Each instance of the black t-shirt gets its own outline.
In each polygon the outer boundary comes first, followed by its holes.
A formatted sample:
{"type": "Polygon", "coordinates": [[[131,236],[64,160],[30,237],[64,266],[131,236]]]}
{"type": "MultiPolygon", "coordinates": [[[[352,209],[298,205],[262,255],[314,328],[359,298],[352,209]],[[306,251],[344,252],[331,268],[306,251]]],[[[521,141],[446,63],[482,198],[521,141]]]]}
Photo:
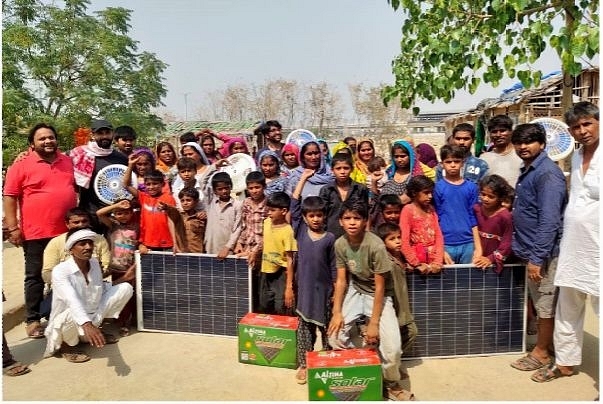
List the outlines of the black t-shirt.
{"type": "Polygon", "coordinates": [[[94,218],[96,215],[96,211],[100,208],[107,206],[107,205],[99,199],[94,189],[94,181],[100,170],[112,164],[121,164],[127,166],[128,164],[128,158],[123,154],[115,150],[114,149],[110,155],[101,157],[95,157],[95,167],[92,174],[92,176],[88,190],[79,186],[79,207],[84,209],[90,213],[94,218]]]}

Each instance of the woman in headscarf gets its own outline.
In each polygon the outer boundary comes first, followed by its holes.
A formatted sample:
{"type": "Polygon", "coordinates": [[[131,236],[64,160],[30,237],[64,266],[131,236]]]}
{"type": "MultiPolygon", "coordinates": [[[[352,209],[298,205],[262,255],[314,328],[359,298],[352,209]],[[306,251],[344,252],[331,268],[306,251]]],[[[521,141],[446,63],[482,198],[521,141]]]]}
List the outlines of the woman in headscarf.
{"type": "Polygon", "coordinates": [[[250,154],[249,151],[246,140],[243,136],[230,136],[220,135],[223,136],[219,139],[226,139],[223,144],[219,151],[220,155],[225,158],[233,154],[240,153],[250,154]]]}
{"type": "Polygon", "coordinates": [[[167,182],[171,184],[174,178],[178,175],[178,171],[176,165],[177,161],[177,157],[176,152],[172,144],[166,141],[162,141],[157,144],[156,149],[156,168],[162,172],[166,178],[167,182]]]}
{"type": "Polygon", "coordinates": [[[431,168],[434,168],[438,163],[435,150],[432,146],[426,143],[421,143],[416,146],[416,152],[421,163],[426,165],[431,168]]]}
{"type": "Polygon", "coordinates": [[[318,139],[318,142],[325,159],[325,163],[326,165],[331,166],[331,157],[332,157],[330,153],[328,144],[327,144],[326,140],[322,139],[318,139]]]}
{"type": "Polygon", "coordinates": [[[390,194],[398,195],[403,204],[409,203],[410,199],[406,194],[406,187],[409,181],[413,176],[424,174],[419,162],[415,155],[414,148],[410,143],[405,140],[395,140],[390,150],[391,160],[391,165],[387,168],[386,173],[388,177],[388,181],[383,186],[381,190],[381,195],[390,194]]]}
{"type": "Polygon", "coordinates": [[[282,176],[280,172],[280,160],[277,153],[271,150],[263,150],[258,157],[258,163],[260,171],[263,173],[266,181],[266,187],[264,191],[265,195],[268,196],[276,192],[283,192],[286,190],[287,178],[282,176]]]}
{"type": "Polygon", "coordinates": [[[214,136],[209,130],[205,130],[200,132],[200,143],[205,154],[210,163],[213,163],[222,158],[222,157],[218,151],[217,152],[214,136]]]}
{"type": "Polygon", "coordinates": [[[300,150],[300,166],[293,170],[289,179],[286,192],[291,196],[304,170],[309,169],[314,171],[313,175],[305,182],[301,195],[301,201],[309,196],[319,196],[320,189],[325,185],[334,180],[331,170],[325,163],[323,154],[321,152],[320,147],[317,141],[311,140],[304,144],[300,150]]]}
{"type": "Polygon", "coordinates": [[[357,150],[356,155],[354,159],[355,166],[357,170],[360,174],[354,180],[370,188],[370,173],[367,166],[369,162],[375,155],[375,149],[374,144],[372,139],[366,138],[362,138],[357,141],[357,150]]]}

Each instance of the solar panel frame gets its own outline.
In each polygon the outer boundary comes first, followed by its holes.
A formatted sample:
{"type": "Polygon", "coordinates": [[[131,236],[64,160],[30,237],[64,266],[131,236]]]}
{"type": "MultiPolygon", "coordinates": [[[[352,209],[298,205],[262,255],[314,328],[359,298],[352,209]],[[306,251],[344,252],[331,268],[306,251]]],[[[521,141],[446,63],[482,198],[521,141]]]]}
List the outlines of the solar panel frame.
{"type": "Polygon", "coordinates": [[[411,349],[403,354],[403,359],[440,358],[467,356],[487,356],[497,354],[515,354],[524,352],[526,347],[527,285],[524,265],[516,264],[506,265],[500,275],[490,269],[481,270],[470,265],[457,265],[446,265],[440,274],[422,275],[416,272],[407,273],[409,300],[418,330],[418,335],[411,349]]]}
{"type": "Polygon", "coordinates": [[[236,337],[238,321],[251,310],[251,278],[246,259],[230,256],[218,261],[215,255],[204,254],[160,252],[153,251],[143,255],[136,253],[136,270],[137,328],[141,331],[213,335],[236,337]]]}

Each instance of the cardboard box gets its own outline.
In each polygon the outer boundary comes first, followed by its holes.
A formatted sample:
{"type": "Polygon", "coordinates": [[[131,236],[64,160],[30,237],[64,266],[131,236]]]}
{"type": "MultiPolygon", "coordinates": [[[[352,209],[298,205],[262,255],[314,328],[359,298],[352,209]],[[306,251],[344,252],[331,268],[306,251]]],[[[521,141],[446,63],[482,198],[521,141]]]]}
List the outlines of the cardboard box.
{"type": "Polygon", "coordinates": [[[310,401],[383,401],[382,382],[382,373],[380,360],[376,351],[369,349],[357,349],[311,352],[307,352],[307,381],[310,401]]]}
{"type": "Polygon", "coordinates": [[[297,368],[296,333],[298,326],[298,318],[290,316],[271,315],[254,313],[249,313],[240,320],[238,327],[239,355],[239,362],[258,365],[293,369],[297,368]]]}

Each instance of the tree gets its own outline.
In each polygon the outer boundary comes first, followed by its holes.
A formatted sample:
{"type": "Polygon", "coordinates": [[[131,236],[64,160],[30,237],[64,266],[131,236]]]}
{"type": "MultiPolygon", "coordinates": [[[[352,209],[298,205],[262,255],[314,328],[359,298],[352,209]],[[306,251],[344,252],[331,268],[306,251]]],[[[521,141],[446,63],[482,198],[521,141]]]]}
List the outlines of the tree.
{"type": "MultiPolygon", "coordinates": [[[[448,1],[428,0],[419,2],[411,0],[387,0],[393,8],[403,10],[405,19],[402,29],[401,54],[391,63],[396,82],[382,91],[384,102],[399,98],[403,108],[409,108],[417,98],[422,98],[431,101],[438,99],[450,102],[458,89],[465,89],[473,94],[482,81],[496,87],[505,74],[512,78],[517,77],[526,88],[538,85],[542,76],[540,71],[530,69],[530,64],[535,63],[548,45],[555,49],[560,58],[565,83],[572,83],[571,78],[580,74],[582,67],[579,59],[585,57],[591,60],[599,51],[599,2],[590,0],[452,0],[448,1]],[[556,28],[552,21],[559,17],[565,18],[565,25],[556,28]],[[506,52],[502,47],[507,47],[511,52],[506,52]]],[[[571,87],[564,87],[562,106],[571,106],[571,87]]]]}
{"type": "Polygon", "coordinates": [[[385,105],[381,102],[381,93],[383,90],[383,85],[372,87],[366,87],[362,84],[356,84],[354,85],[348,85],[352,104],[356,117],[359,122],[367,123],[371,126],[380,128],[385,133],[390,133],[403,122],[408,121],[408,111],[402,109],[397,105],[385,105]]]}
{"type": "MultiPolygon", "coordinates": [[[[109,119],[114,125],[128,124],[136,129],[141,143],[154,138],[157,131],[164,126],[160,119],[149,111],[162,105],[161,98],[166,95],[162,74],[167,66],[152,53],[138,50],[138,42],[129,37],[131,11],[120,7],[110,7],[92,14],[87,14],[88,0],[65,0],[63,8],[37,0],[3,0],[3,119],[3,146],[24,143],[21,135],[37,122],[44,121],[54,125],[62,136],[60,140],[64,148],[73,146],[72,134],[76,128],[89,126],[91,118],[101,117],[109,119]]],[[[16,151],[4,149],[4,161],[11,160],[16,151]]]]}
{"type": "Polygon", "coordinates": [[[316,129],[318,135],[322,134],[325,127],[332,126],[341,121],[342,111],[342,104],[341,97],[336,90],[323,81],[309,87],[309,92],[308,109],[310,116],[311,127],[316,129]]]}

